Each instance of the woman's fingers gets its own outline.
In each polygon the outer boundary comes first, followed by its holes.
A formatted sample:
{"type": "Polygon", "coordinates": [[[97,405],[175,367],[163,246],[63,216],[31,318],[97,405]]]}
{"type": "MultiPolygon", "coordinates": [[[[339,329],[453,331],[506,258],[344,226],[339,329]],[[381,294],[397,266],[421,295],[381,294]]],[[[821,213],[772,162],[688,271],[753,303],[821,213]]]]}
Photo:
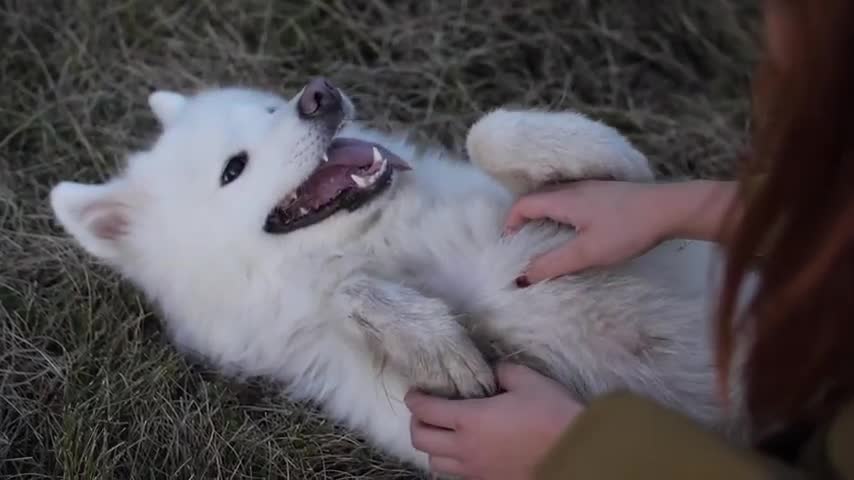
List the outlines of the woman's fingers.
{"type": "Polygon", "coordinates": [[[460,476],[464,476],[466,473],[464,466],[459,460],[448,457],[436,457],[430,456],[429,463],[430,470],[434,473],[445,475],[460,476]]]}
{"type": "Polygon", "coordinates": [[[569,223],[571,205],[567,203],[568,192],[564,190],[556,192],[546,192],[528,195],[521,198],[511,207],[505,220],[504,229],[505,234],[513,233],[518,230],[527,222],[546,218],[563,223],[569,223]]]}
{"type": "Polygon", "coordinates": [[[427,453],[432,456],[442,456],[453,457],[459,450],[457,439],[454,431],[435,427],[420,421],[414,415],[411,420],[410,428],[411,440],[414,447],[418,450],[427,453]]]}
{"type": "Polygon", "coordinates": [[[523,274],[516,282],[521,286],[547,280],[567,274],[578,272],[596,265],[595,260],[592,256],[585,235],[580,235],[574,239],[567,242],[561,246],[536,257],[531,261],[523,274]]]}
{"type": "Polygon", "coordinates": [[[431,396],[414,390],[407,393],[404,399],[407,406],[414,417],[424,423],[433,426],[453,430],[460,424],[460,419],[466,414],[465,407],[468,403],[457,400],[450,400],[439,397],[431,396]]]}

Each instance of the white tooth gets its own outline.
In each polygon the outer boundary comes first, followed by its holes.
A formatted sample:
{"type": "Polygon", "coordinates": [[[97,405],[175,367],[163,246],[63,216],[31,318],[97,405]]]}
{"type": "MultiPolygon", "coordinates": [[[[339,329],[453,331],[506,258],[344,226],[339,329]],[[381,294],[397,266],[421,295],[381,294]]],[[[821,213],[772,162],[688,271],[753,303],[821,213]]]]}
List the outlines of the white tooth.
{"type": "Polygon", "coordinates": [[[370,182],[366,179],[357,175],[351,175],[351,178],[356,184],[359,188],[364,188],[369,185],[370,182]]]}
{"type": "Polygon", "coordinates": [[[324,153],[322,158],[323,162],[327,162],[329,161],[328,156],[326,153],[324,153]]]}
{"type": "Polygon", "coordinates": [[[373,159],[373,163],[376,163],[382,161],[383,159],[380,153],[376,147],[372,147],[373,159]]]}
{"type": "Polygon", "coordinates": [[[302,209],[301,207],[299,211],[300,215],[305,215],[309,212],[308,211],[307,209],[303,207],[302,209]]]}
{"type": "Polygon", "coordinates": [[[386,169],[387,163],[384,159],[383,162],[380,168],[367,179],[368,184],[372,184],[377,181],[378,178],[383,174],[386,169]]]}

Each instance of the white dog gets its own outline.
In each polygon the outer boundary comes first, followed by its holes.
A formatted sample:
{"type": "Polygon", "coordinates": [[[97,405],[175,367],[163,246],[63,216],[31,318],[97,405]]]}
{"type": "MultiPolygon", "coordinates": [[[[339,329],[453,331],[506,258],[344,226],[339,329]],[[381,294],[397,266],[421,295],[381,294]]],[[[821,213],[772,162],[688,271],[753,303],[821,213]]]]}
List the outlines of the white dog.
{"type": "Polygon", "coordinates": [[[591,178],[652,181],[648,161],[614,129],[574,113],[496,110],[474,124],[466,140],[471,163],[439,150],[421,151],[401,137],[393,137],[352,124],[353,103],[327,80],[315,79],[290,101],[266,92],[240,88],[211,89],[191,96],[158,90],[148,100],[164,131],[150,149],[132,154],[124,171],[103,185],[62,182],[51,191],[51,205],[60,223],[88,253],[113,267],[142,291],[160,311],[172,339],[181,349],[202,355],[228,374],[263,376],[281,381],[292,398],[317,402],[329,416],[363,435],[388,454],[426,469],[427,458],[410,444],[409,413],[401,399],[412,385],[443,396],[480,397],[497,391],[491,364],[500,357],[522,362],[555,379],[583,401],[619,388],[634,391],[685,413],[713,429],[730,432],[734,418],[725,415],[716,398],[707,305],[714,293],[706,268],[715,251],[704,242],[670,242],[620,267],[568,276],[519,290],[513,282],[533,256],[571,239],[571,229],[543,223],[530,224],[512,236],[502,237],[502,223],[514,197],[551,182],[591,178]]]}

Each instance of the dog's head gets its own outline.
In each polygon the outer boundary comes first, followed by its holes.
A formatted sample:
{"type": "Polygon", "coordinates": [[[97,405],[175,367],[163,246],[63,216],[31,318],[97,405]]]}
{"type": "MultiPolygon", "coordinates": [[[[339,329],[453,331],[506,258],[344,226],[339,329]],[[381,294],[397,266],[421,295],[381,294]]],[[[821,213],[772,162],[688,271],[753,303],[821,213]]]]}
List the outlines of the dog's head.
{"type": "Polygon", "coordinates": [[[290,100],[262,91],[234,88],[208,90],[191,96],[159,90],[149,96],[149,105],[162,126],[162,133],[150,149],[132,154],[125,169],[106,183],[97,185],[63,182],[54,187],[49,198],[57,220],[88,253],[121,267],[132,261],[150,263],[159,257],[180,264],[196,259],[209,261],[217,256],[258,257],[262,252],[320,243],[339,230],[369,217],[370,210],[382,208],[378,200],[391,183],[396,171],[407,168],[405,163],[381,146],[356,139],[335,137],[353,114],[352,102],[325,79],[314,79],[290,100]]]}

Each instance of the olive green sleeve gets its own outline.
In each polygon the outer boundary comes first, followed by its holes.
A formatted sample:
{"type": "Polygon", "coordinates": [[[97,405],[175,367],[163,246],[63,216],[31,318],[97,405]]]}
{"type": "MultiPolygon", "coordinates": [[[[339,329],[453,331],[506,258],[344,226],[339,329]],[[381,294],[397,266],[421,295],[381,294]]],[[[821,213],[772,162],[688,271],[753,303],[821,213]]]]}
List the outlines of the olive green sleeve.
{"type": "Polygon", "coordinates": [[[850,480],[854,480],[854,399],[843,408],[829,429],[826,448],[827,452],[828,462],[832,471],[841,479],[850,480]]]}
{"type": "Polygon", "coordinates": [[[644,399],[627,394],[614,394],[597,399],[577,418],[542,464],[537,479],[606,480],[627,479],[688,480],[738,480],[807,478],[750,451],[733,448],[716,435],[699,427],[686,417],[644,399]]]}

